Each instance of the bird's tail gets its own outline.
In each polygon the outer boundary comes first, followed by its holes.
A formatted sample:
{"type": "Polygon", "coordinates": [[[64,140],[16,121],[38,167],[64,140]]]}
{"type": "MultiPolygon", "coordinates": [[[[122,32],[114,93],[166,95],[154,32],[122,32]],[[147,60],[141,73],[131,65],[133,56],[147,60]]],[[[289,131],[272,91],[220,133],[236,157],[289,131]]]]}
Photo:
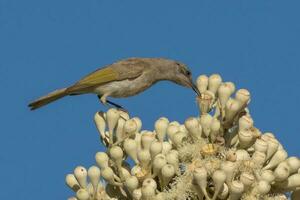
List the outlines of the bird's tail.
{"type": "Polygon", "coordinates": [[[34,110],[48,104],[61,98],[69,94],[69,93],[65,91],[67,91],[67,88],[63,88],[54,91],[44,96],[43,96],[36,100],[32,102],[28,105],[32,111],[33,110],[34,110]]]}

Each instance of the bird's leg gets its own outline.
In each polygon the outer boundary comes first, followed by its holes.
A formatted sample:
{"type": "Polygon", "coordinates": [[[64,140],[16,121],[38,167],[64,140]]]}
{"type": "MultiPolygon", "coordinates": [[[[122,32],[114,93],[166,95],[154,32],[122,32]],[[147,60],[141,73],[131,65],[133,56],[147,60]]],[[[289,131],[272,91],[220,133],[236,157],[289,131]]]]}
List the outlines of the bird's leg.
{"type": "Polygon", "coordinates": [[[122,106],[115,103],[109,100],[107,100],[107,95],[98,95],[98,97],[102,104],[106,105],[109,104],[117,108],[117,109],[125,112],[128,113],[128,111],[122,107],[122,106]]]}

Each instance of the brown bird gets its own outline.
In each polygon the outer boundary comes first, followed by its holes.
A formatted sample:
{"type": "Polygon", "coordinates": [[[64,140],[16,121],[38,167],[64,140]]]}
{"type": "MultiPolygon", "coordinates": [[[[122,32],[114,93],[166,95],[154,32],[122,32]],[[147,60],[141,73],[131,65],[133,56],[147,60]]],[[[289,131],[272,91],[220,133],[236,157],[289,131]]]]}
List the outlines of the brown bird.
{"type": "Polygon", "coordinates": [[[190,70],[183,63],[163,58],[130,58],[128,59],[122,60],[94,71],[80,80],[72,86],[56,90],[36,100],[29,104],[29,107],[34,110],[68,95],[76,95],[90,93],[97,94],[103,104],[107,103],[115,106],[121,109],[122,107],[108,100],[107,97],[113,97],[117,98],[133,96],[145,90],[150,87],[158,81],[167,80],[183,86],[191,88],[199,95],[201,94],[193,82],[190,70]]]}

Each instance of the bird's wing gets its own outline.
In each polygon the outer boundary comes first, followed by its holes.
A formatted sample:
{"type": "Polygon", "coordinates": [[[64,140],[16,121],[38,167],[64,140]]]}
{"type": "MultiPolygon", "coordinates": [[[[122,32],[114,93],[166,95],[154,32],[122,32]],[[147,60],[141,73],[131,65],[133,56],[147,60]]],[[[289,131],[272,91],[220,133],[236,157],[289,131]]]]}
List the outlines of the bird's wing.
{"type": "Polygon", "coordinates": [[[143,72],[148,63],[147,63],[141,59],[135,58],[131,58],[129,59],[120,61],[106,67],[97,70],[91,73],[80,80],[72,86],[67,89],[68,94],[80,92],[89,92],[88,89],[99,86],[106,83],[114,81],[118,81],[126,79],[133,79],[141,75],[143,72]]]}

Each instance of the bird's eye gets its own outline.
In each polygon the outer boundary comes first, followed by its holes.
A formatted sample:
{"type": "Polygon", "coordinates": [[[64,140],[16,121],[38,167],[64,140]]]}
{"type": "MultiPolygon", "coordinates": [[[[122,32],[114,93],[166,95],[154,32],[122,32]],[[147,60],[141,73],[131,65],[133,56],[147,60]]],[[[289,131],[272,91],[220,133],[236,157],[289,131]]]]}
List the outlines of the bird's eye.
{"type": "Polygon", "coordinates": [[[186,75],[190,76],[191,74],[191,72],[187,70],[186,73],[186,75]]]}

